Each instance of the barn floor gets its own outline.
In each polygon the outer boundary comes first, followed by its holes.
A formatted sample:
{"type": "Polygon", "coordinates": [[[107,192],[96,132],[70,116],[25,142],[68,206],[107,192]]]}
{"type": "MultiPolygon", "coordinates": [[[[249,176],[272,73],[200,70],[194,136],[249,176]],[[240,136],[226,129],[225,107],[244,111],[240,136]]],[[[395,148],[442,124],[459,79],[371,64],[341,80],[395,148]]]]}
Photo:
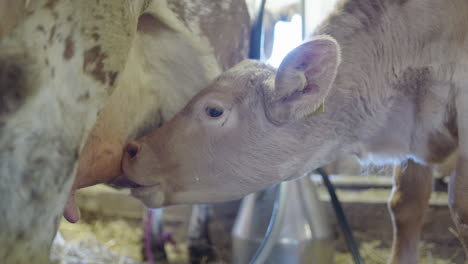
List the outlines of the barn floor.
{"type": "MultiPolygon", "coordinates": [[[[84,191],[77,197],[82,211],[82,220],[77,224],[73,225],[62,221],[59,230],[68,245],[73,244],[75,251],[81,246],[84,251],[88,249],[88,263],[110,263],[106,262],[92,261],[89,257],[92,255],[87,247],[95,249],[97,255],[101,251],[108,250],[102,255],[114,257],[114,263],[142,263],[142,235],[141,220],[145,210],[135,199],[128,197],[126,192],[113,190],[104,186],[98,186],[84,191]]],[[[390,191],[389,186],[390,178],[376,178],[369,180],[369,177],[357,178],[353,177],[352,182],[346,177],[334,178],[334,183],[339,187],[338,194],[356,238],[360,243],[361,253],[367,263],[378,264],[386,262],[390,253],[392,234],[390,219],[387,211],[386,202],[390,191]]],[[[453,228],[449,211],[446,205],[447,197],[446,192],[434,192],[431,199],[430,208],[426,218],[421,246],[421,263],[434,264],[463,263],[463,254],[461,246],[452,232],[453,228]]],[[[230,233],[235,217],[239,202],[214,205],[213,214],[213,220],[210,224],[210,231],[219,261],[209,263],[228,263],[231,255],[230,248],[230,233]]],[[[179,250],[166,245],[171,263],[187,263],[186,234],[191,209],[187,206],[178,206],[165,209],[164,220],[164,231],[170,231],[178,244],[179,250]]],[[[340,235],[328,195],[323,187],[319,186],[319,194],[325,205],[338,238],[334,263],[339,264],[352,263],[351,258],[346,252],[346,247],[340,235]]],[[[70,250],[68,254],[72,254],[76,262],[60,260],[60,256],[64,258],[63,247],[56,246],[54,264],[60,264],[79,263],[80,254],[70,250]]]]}

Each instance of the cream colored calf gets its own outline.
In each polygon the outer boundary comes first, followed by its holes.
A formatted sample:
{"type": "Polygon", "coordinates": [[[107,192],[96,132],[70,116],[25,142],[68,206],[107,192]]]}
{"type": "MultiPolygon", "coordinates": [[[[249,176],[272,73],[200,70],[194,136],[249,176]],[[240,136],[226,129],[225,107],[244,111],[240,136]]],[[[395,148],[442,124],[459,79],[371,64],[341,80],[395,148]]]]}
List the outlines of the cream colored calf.
{"type": "Polygon", "coordinates": [[[433,167],[441,164],[458,149],[456,168],[449,189],[449,202],[462,243],[466,246],[468,241],[468,30],[468,2],[463,0],[348,0],[341,2],[333,14],[318,28],[315,38],[292,51],[277,70],[255,61],[245,61],[219,76],[210,87],[197,94],[182,111],[155,132],[127,145],[122,165],[127,177],[139,185],[132,188],[132,194],[151,207],[185,203],[203,203],[236,199],[284,180],[301,176],[344,155],[368,153],[360,158],[383,163],[406,162],[395,170],[395,188],[390,202],[395,228],[393,263],[416,263],[419,236],[431,189],[431,175],[433,167]],[[315,114],[324,102],[325,113],[315,114]]]}

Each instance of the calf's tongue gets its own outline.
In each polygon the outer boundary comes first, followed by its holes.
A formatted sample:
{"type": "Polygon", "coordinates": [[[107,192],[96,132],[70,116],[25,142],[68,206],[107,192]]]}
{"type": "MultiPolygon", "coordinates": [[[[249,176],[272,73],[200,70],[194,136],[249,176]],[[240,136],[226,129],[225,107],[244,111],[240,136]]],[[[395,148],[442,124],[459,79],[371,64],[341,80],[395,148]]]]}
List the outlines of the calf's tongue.
{"type": "Polygon", "coordinates": [[[65,208],[63,216],[64,216],[67,221],[71,223],[75,223],[79,220],[80,216],[80,212],[78,207],[76,206],[75,199],[75,193],[73,189],[69,196],[65,208]]]}

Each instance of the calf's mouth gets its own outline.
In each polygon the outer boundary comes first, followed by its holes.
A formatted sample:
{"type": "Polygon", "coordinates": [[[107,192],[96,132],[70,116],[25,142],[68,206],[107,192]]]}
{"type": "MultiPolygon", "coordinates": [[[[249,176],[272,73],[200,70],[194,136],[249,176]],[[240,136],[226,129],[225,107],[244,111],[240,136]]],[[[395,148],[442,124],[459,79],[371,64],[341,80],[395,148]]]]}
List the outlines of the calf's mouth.
{"type": "Polygon", "coordinates": [[[110,182],[108,184],[113,187],[118,189],[125,188],[143,188],[146,186],[137,183],[134,181],[133,181],[126,176],[125,175],[121,175],[110,182]]]}

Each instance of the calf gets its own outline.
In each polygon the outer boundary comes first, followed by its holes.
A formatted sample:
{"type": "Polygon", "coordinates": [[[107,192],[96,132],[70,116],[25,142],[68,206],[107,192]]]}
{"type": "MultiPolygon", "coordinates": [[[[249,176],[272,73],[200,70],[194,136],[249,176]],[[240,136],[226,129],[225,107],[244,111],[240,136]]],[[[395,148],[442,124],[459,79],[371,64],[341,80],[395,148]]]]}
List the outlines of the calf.
{"type": "Polygon", "coordinates": [[[395,170],[395,188],[390,202],[396,233],[392,259],[392,263],[417,263],[417,244],[424,214],[431,191],[431,167],[441,163],[458,148],[457,166],[451,180],[449,204],[462,242],[465,246],[468,241],[468,183],[468,79],[466,74],[468,57],[468,2],[464,0],[441,1],[437,0],[349,0],[342,2],[324,24],[319,27],[314,38],[291,51],[277,70],[256,61],[244,61],[221,75],[207,88],[194,97],[183,110],[159,129],[144,137],[127,145],[122,164],[125,175],[138,186],[132,188],[132,194],[151,208],[175,204],[217,202],[236,199],[284,180],[299,177],[344,155],[367,153],[360,158],[383,163],[408,162],[395,170]]]}

